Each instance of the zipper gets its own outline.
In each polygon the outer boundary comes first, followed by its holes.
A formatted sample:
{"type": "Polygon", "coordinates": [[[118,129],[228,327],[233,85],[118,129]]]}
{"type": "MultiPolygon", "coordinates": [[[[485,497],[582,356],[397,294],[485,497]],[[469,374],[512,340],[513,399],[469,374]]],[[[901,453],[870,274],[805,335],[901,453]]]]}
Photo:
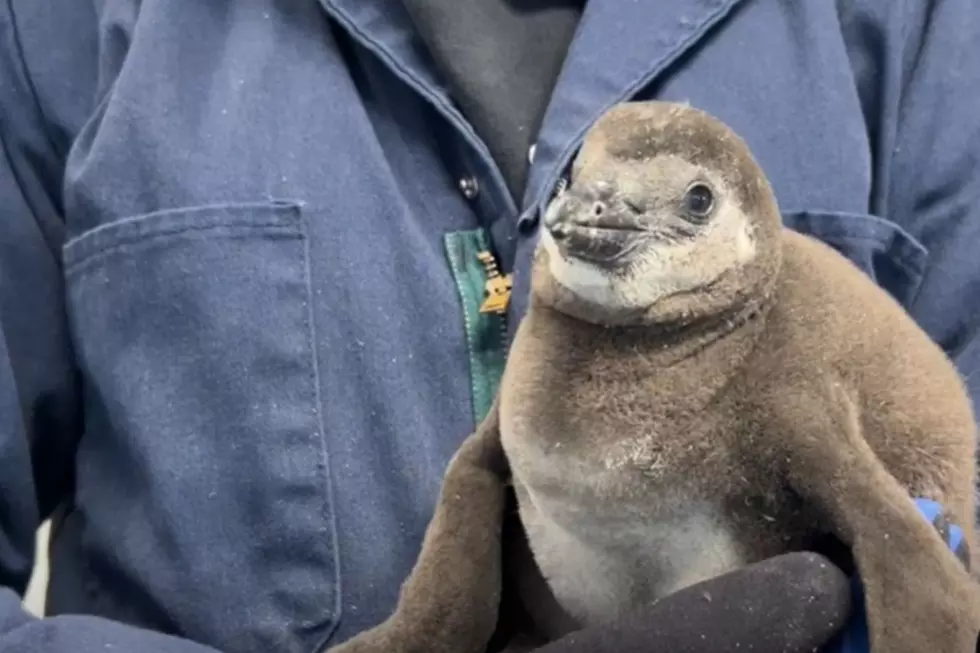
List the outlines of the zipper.
{"type": "Polygon", "coordinates": [[[480,313],[495,315],[501,339],[501,343],[505,343],[507,339],[507,326],[506,315],[513,289],[513,274],[501,274],[497,259],[490,250],[482,250],[477,253],[477,258],[483,265],[487,279],[484,286],[484,299],[480,307],[480,313]]]}
{"type": "Polygon", "coordinates": [[[445,244],[451,269],[461,301],[462,315],[470,364],[470,379],[475,422],[479,423],[486,415],[496,394],[504,367],[507,338],[507,312],[510,305],[512,286],[511,275],[503,275],[484,228],[446,233],[445,244]]]}
{"type": "MultiPolygon", "coordinates": [[[[497,316],[501,334],[502,342],[507,342],[507,325],[506,316],[513,290],[513,273],[502,274],[497,259],[488,247],[478,251],[476,255],[478,259],[483,266],[486,278],[484,286],[484,299],[478,311],[482,314],[489,314],[497,316]]],[[[566,191],[569,184],[568,174],[561,174],[558,179],[551,197],[552,202],[566,191]]]]}
{"type": "Polygon", "coordinates": [[[504,315],[509,305],[513,285],[512,274],[501,275],[496,257],[488,250],[483,250],[477,253],[477,257],[483,266],[487,277],[484,287],[484,300],[480,307],[480,312],[504,315]]]}

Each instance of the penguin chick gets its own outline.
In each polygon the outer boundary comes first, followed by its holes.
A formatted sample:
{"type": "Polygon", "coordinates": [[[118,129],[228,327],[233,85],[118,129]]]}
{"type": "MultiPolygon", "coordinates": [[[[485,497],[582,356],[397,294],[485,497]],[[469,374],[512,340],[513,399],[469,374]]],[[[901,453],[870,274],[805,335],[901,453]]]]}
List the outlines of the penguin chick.
{"type": "MultiPolygon", "coordinates": [[[[847,545],[865,586],[871,647],[877,653],[974,652],[980,627],[978,590],[964,565],[920,514],[912,498],[935,499],[965,532],[966,550],[974,550],[975,419],[965,387],[950,361],[895,301],[836,250],[783,227],[773,191],[746,144],[722,121],[686,105],[646,101],[616,106],[593,125],[573,165],[570,186],[550,204],[533,264],[530,305],[513,341],[499,395],[500,433],[533,561],[574,629],[607,622],[693,584],[783,552],[812,548],[827,535],[847,545]]],[[[542,622],[562,623],[551,615],[540,615],[542,622]]],[[[570,626],[552,627],[552,638],[570,626]]]]}

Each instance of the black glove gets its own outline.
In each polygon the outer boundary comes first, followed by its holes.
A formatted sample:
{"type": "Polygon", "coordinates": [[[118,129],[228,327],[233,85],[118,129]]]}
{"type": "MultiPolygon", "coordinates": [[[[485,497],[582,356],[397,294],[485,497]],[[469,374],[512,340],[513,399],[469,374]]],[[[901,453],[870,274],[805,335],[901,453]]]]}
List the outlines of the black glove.
{"type": "Polygon", "coordinates": [[[582,630],[535,649],[534,653],[811,653],[827,645],[846,623],[851,611],[850,583],[844,572],[823,557],[813,553],[794,553],[780,556],[684,589],[659,601],[645,610],[610,626],[582,630]]]}

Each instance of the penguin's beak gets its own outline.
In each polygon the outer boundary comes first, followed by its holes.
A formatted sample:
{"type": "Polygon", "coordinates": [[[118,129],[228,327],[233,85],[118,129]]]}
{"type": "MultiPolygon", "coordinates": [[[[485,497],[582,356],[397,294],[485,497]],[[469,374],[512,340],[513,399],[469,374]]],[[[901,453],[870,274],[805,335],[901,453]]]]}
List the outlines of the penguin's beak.
{"type": "Polygon", "coordinates": [[[545,215],[544,226],[557,245],[562,255],[605,267],[613,267],[628,262],[629,256],[639,245],[652,236],[648,222],[641,208],[616,191],[615,187],[607,182],[573,187],[555,199],[545,215]]]}

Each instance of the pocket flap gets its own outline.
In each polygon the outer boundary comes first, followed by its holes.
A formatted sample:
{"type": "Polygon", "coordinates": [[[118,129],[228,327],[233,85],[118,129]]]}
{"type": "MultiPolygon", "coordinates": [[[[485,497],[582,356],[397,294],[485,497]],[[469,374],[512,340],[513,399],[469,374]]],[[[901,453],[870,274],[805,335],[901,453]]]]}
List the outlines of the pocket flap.
{"type": "Polygon", "coordinates": [[[853,262],[904,306],[910,306],[921,283],[928,258],[928,251],[920,242],[897,224],[871,214],[811,210],[783,212],[783,221],[787,227],[818,239],[834,248],[853,262]]]}
{"type": "Polygon", "coordinates": [[[130,246],[147,246],[157,239],[175,236],[188,237],[199,234],[224,230],[231,231],[247,229],[270,231],[279,230],[296,235],[300,235],[302,227],[299,203],[282,200],[272,200],[267,202],[223,204],[167,209],[107,223],[83,233],[67,241],[63,247],[63,261],[66,269],[72,269],[94,256],[130,246]]]}

